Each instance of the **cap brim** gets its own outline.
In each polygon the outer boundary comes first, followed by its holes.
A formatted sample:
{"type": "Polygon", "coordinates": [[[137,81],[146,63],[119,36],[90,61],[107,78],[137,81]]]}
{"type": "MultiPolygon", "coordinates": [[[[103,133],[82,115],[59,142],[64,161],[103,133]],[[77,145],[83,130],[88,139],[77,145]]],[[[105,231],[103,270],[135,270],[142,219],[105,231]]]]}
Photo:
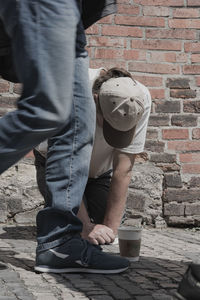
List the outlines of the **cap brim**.
{"type": "Polygon", "coordinates": [[[133,139],[135,132],[136,126],[135,126],[131,129],[127,131],[121,131],[117,130],[110,126],[110,125],[104,118],[103,123],[103,134],[106,141],[109,145],[115,148],[124,148],[130,145],[133,139]]]}

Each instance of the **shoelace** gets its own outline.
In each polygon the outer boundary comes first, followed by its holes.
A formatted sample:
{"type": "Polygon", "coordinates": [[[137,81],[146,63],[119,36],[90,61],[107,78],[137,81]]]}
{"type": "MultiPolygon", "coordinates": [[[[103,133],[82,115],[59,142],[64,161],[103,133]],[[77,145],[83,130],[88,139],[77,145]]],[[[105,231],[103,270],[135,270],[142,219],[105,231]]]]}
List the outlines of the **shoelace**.
{"type": "Polygon", "coordinates": [[[103,249],[98,245],[94,245],[90,244],[87,240],[81,239],[82,243],[83,241],[84,247],[84,248],[82,252],[81,253],[81,260],[82,264],[86,266],[90,265],[91,259],[91,257],[93,252],[98,250],[100,251],[103,249]]]}

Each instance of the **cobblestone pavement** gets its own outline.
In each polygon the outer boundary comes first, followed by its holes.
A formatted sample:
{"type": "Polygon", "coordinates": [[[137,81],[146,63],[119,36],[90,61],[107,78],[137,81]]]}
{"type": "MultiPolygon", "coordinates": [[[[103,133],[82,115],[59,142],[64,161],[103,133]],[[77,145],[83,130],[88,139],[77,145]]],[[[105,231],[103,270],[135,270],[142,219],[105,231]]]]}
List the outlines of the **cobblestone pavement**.
{"type": "MultiPolygon", "coordinates": [[[[83,300],[87,299],[94,300],[123,300],[127,299],[136,300],[169,300],[174,298],[171,295],[176,288],[181,277],[185,270],[188,263],[199,256],[200,250],[200,234],[191,230],[177,229],[170,228],[161,230],[151,229],[143,229],[141,257],[139,262],[132,263],[130,269],[120,275],[70,274],[64,274],[60,275],[52,274],[37,274],[33,271],[36,245],[35,238],[35,227],[29,226],[14,226],[0,225],[0,261],[5,264],[5,268],[0,267],[0,300],[30,300],[34,299],[41,300],[83,300]]],[[[109,246],[104,246],[104,250],[109,252],[119,254],[118,245],[113,245],[109,246]]]]}

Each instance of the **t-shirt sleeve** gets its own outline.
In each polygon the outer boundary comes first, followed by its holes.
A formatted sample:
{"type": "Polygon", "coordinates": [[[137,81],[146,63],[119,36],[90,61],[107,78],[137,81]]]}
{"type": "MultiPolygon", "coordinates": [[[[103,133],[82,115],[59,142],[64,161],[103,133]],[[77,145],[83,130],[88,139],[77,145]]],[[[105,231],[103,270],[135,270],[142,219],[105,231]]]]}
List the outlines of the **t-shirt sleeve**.
{"type": "Polygon", "coordinates": [[[135,154],[142,153],[144,150],[145,141],[146,137],[147,128],[150,114],[151,108],[151,96],[149,90],[145,87],[144,86],[142,87],[146,89],[145,90],[146,95],[144,112],[142,116],[136,127],[136,129],[133,141],[128,147],[122,149],[118,149],[118,151],[124,152],[126,153],[135,154]]]}

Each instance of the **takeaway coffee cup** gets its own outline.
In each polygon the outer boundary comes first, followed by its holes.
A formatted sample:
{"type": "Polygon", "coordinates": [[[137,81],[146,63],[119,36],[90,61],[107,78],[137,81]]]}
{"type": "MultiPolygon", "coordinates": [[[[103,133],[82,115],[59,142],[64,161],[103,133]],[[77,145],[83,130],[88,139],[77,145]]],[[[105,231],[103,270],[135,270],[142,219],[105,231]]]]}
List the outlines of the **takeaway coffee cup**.
{"type": "Polygon", "coordinates": [[[120,255],[127,258],[131,261],[138,261],[140,252],[141,240],[142,229],[141,227],[127,226],[120,226],[118,229],[118,237],[119,245],[120,255]]]}

